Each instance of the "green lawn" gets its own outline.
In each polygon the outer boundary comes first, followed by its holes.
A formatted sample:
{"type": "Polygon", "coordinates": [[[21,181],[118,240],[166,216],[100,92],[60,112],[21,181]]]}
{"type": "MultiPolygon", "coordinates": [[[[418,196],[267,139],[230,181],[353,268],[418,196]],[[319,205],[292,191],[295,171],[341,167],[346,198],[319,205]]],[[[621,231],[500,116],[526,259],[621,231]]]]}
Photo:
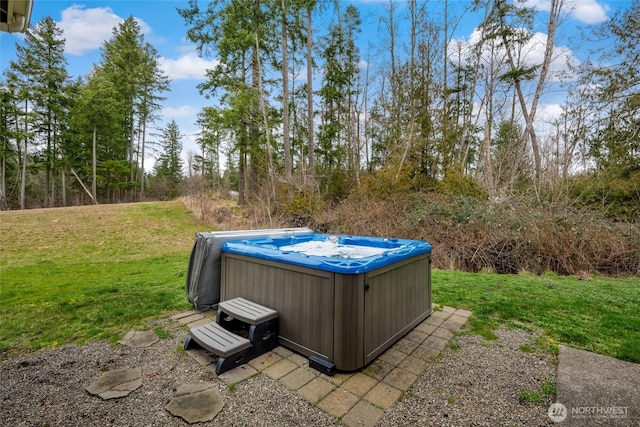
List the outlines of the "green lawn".
{"type": "Polygon", "coordinates": [[[199,221],[179,202],[90,206],[0,213],[0,278],[1,282],[0,305],[0,351],[34,349],[70,343],[82,343],[89,339],[103,339],[118,340],[128,330],[145,326],[146,319],[169,312],[190,309],[185,290],[186,270],[194,233],[211,228],[199,221]]]}
{"type": "Polygon", "coordinates": [[[530,326],[540,327],[552,344],[562,344],[635,362],[640,362],[640,281],[639,277],[621,278],[590,277],[586,280],[579,280],[573,277],[563,277],[550,274],[539,276],[523,274],[513,275],[480,274],[445,271],[433,271],[433,298],[438,304],[473,310],[472,328],[487,338],[491,338],[493,328],[500,324],[513,325],[526,328],[530,326]]]}
{"type": "MultiPolygon", "coordinates": [[[[130,329],[148,327],[148,319],[172,312],[190,309],[184,287],[189,256],[195,232],[212,229],[200,221],[179,202],[165,202],[76,207],[0,213],[0,351],[5,357],[12,352],[30,350],[96,339],[118,340],[130,329]]],[[[433,274],[433,300],[438,304],[473,310],[471,324],[474,330],[488,338],[492,338],[492,329],[501,325],[542,328],[547,343],[568,345],[640,363],[640,278],[591,278],[587,280],[554,276],[476,274],[436,270],[433,274]]]]}

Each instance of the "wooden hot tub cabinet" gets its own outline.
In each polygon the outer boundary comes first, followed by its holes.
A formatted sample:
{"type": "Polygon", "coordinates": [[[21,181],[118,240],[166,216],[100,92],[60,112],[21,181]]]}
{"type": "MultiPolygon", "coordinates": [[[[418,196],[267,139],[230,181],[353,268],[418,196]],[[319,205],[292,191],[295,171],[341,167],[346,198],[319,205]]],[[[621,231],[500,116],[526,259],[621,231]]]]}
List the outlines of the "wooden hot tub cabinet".
{"type": "Polygon", "coordinates": [[[339,371],[352,371],[364,367],[431,314],[431,252],[422,253],[379,268],[361,273],[349,274],[308,267],[247,255],[222,251],[221,268],[221,301],[242,297],[278,311],[280,320],[279,341],[281,345],[307,356],[318,356],[334,364],[339,371]]]}

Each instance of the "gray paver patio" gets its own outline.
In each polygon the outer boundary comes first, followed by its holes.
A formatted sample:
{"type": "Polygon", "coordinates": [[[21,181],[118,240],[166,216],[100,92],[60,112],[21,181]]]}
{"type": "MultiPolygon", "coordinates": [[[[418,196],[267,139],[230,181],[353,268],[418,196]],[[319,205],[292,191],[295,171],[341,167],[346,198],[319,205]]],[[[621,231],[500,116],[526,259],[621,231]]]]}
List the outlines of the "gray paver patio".
{"type": "Polygon", "coordinates": [[[299,389],[297,391],[298,395],[304,398],[309,402],[313,404],[316,404],[334,390],[337,387],[328,381],[321,378],[316,377],[316,378],[299,389]]]}
{"type": "Polygon", "coordinates": [[[384,383],[378,383],[364,398],[369,402],[385,410],[391,407],[402,395],[402,391],[388,384],[384,383]]]}
{"type": "Polygon", "coordinates": [[[377,384],[377,380],[367,375],[361,373],[357,373],[344,383],[341,387],[349,391],[358,396],[362,397],[377,384]]]}
{"type": "Polygon", "coordinates": [[[349,427],[373,427],[384,414],[383,410],[376,407],[370,403],[365,401],[360,401],[342,418],[342,422],[349,427]]]}
{"type": "Polygon", "coordinates": [[[359,402],[359,397],[340,387],[336,389],[323,399],[318,405],[319,408],[337,418],[341,418],[347,414],[349,410],[359,402]]]}
{"type": "Polygon", "coordinates": [[[296,390],[313,380],[316,376],[310,369],[299,368],[288,374],[279,380],[280,383],[289,389],[296,390]]]}
{"type": "MultiPolygon", "coordinates": [[[[339,372],[330,377],[309,367],[308,359],[281,346],[219,376],[226,384],[239,383],[255,375],[264,374],[283,385],[323,411],[340,420],[344,425],[363,427],[375,425],[387,409],[394,405],[438,356],[471,315],[470,311],[445,306],[440,308],[359,372],[339,372]]],[[[172,316],[176,320],[187,325],[215,319],[192,311],[172,316]]],[[[194,350],[187,352],[194,360],[211,370],[215,369],[213,356],[203,351],[194,350]]]]}

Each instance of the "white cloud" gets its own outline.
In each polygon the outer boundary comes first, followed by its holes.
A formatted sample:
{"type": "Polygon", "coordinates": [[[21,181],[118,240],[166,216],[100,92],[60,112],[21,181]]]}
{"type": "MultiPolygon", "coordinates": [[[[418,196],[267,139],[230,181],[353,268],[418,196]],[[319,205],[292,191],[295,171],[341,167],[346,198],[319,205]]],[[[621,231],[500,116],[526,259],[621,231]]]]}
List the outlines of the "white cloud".
{"type": "Polygon", "coordinates": [[[187,39],[183,37],[181,40],[182,45],[181,43],[173,48],[178,52],[185,54],[190,53],[196,53],[197,51],[196,47],[195,45],[190,43],[187,39]]]}
{"type": "MultiPolygon", "coordinates": [[[[555,46],[552,60],[547,78],[548,81],[563,81],[572,80],[574,76],[570,72],[570,65],[574,66],[579,64],[580,62],[573,54],[570,48],[562,46],[555,46]]],[[[545,48],[548,38],[546,34],[537,32],[531,35],[527,43],[522,47],[521,58],[525,66],[529,67],[538,66],[542,64],[545,52],[545,48]]],[[[464,63],[467,56],[473,46],[480,42],[481,38],[481,32],[476,28],[470,35],[467,40],[452,40],[449,47],[450,57],[452,61],[457,63],[459,55],[462,55],[462,62],[464,63]]],[[[491,61],[490,53],[490,49],[483,49],[483,60],[485,64],[491,61]]],[[[505,58],[506,54],[501,46],[495,56],[505,58]]]]}
{"type": "MultiPolygon", "coordinates": [[[[86,9],[81,5],[73,5],[62,12],[62,18],[59,24],[64,33],[66,41],[65,52],[72,55],[82,55],[90,51],[100,48],[104,42],[112,37],[112,29],[121,23],[124,19],[115,14],[111,8],[107,7],[101,7],[86,9]]],[[[141,34],[150,34],[151,30],[149,26],[143,21],[136,18],[141,30],[141,34]]]]}
{"type": "MultiPolygon", "coordinates": [[[[563,6],[563,10],[568,13],[571,17],[584,23],[591,24],[607,21],[607,13],[610,9],[606,4],[602,4],[595,0],[567,0],[563,6]]],[[[545,11],[550,11],[550,0],[527,0],[524,6],[532,7],[538,10],[545,11]]]]}
{"type": "MultiPolygon", "coordinates": [[[[570,66],[577,66],[580,62],[573,54],[570,48],[563,46],[555,46],[547,78],[550,81],[562,81],[574,79],[574,75],[571,73],[570,66]]],[[[544,59],[545,49],[548,37],[545,33],[534,33],[524,49],[525,54],[524,59],[526,65],[531,66],[541,65],[544,59]]]]}
{"type": "Polygon", "coordinates": [[[537,119],[545,123],[552,123],[561,117],[563,112],[563,106],[560,104],[558,104],[543,103],[539,105],[536,115],[537,119]]]}
{"type": "Polygon", "coordinates": [[[198,112],[198,110],[192,106],[188,105],[183,105],[176,108],[172,107],[166,107],[162,109],[161,115],[165,118],[170,120],[171,119],[179,117],[184,117],[195,116],[198,112]]]}
{"type": "Polygon", "coordinates": [[[607,20],[607,13],[610,9],[606,4],[602,5],[594,0],[575,0],[574,4],[570,4],[567,6],[571,9],[570,15],[574,18],[588,24],[599,23],[607,20]]]}
{"type": "Polygon", "coordinates": [[[218,63],[217,59],[209,61],[200,57],[194,52],[190,52],[176,59],[171,59],[163,57],[159,58],[159,66],[171,80],[190,79],[204,80],[206,76],[206,70],[214,68],[218,63]]]}

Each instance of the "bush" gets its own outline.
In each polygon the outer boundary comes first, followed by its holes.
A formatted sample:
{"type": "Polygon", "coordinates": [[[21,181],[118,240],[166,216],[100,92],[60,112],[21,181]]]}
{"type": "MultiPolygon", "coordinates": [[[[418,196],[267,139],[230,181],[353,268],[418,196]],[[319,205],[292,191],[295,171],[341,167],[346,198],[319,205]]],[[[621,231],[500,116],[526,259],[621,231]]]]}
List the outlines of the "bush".
{"type": "Polygon", "coordinates": [[[625,221],[636,221],[640,219],[640,170],[630,171],[623,176],[589,175],[579,175],[572,179],[570,187],[570,196],[578,201],[581,206],[598,210],[611,219],[625,221]]]}
{"type": "Polygon", "coordinates": [[[365,198],[361,193],[357,199],[348,199],[335,208],[332,221],[326,229],[331,233],[335,233],[416,239],[429,241],[433,247],[433,264],[436,268],[455,269],[476,272],[484,269],[501,273],[515,273],[526,271],[541,274],[549,270],[562,275],[592,273],[611,275],[640,275],[640,234],[637,223],[612,222],[599,213],[556,203],[537,203],[523,196],[509,198],[494,203],[465,196],[449,196],[432,193],[403,193],[399,192],[386,199],[365,198]]]}
{"type": "Polygon", "coordinates": [[[473,178],[458,171],[450,171],[445,174],[446,175],[442,181],[442,193],[444,194],[456,196],[463,196],[470,197],[482,200],[486,200],[488,196],[486,189],[482,186],[473,178]]]}
{"type": "Polygon", "coordinates": [[[378,200],[384,200],[398,193],[410,193],[410,183],[407,178],[408,174],[405,170],[398,174],[397,171],[390,168],[387,168],[372,172],[363,173],[360,178],[360,185],[353,188],[349,196],[350,200],[362,200],[372,198],[378,200]]]}
{"type": "Polygon", "coordinates": [[[296,227],[311,227],[314,215],[322,211],[326,203],[319,193],[315,192],[313,188],[305,188],[303,187],[297,188],[281,184],[277,189],[277,211],[284,216],[285,222],[296,227]]]}

